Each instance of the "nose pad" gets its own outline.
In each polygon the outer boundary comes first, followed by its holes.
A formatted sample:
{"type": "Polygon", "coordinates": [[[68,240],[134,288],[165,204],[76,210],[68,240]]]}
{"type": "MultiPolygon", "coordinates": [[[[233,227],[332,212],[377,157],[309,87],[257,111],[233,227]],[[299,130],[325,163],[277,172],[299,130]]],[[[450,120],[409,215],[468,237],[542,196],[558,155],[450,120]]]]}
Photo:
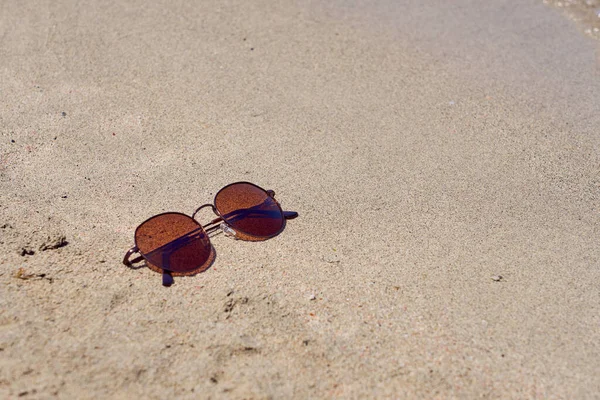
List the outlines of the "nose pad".
{"type": "Polygon", "coordinates": [[[225,236],[230,237],[237,239],[237,233],[234,229],[224,222],[222,222],[219,226],[225,236]]]}

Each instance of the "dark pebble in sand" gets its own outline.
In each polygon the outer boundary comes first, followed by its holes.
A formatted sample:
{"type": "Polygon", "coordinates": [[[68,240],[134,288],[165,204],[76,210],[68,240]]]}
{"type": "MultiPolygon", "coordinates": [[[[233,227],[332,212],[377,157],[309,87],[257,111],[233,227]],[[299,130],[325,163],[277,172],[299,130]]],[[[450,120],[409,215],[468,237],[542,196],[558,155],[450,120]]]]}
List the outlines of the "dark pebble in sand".
{"type": "Polygon", "coordinates": [[[15,143],[15,140],[13,139],[11,139],[11,143],[15,143]]]}
{"type": "Polygon", "coordinates": [[[47,237],[46,241],[42,243],[39,249],[42,251],[58,249],[59,248],[68,245],[68,241],[67,241],[65,236],[64,235],[56,234],[57,235],[52,235],[47,237]]]}
{"type": "Polygon", "coordinates": [[[66,115],[66,112],[63,111],[61,114],[63,117],[66,117],[67,113],[66,115]]]}
{"type": "Polygon", "coordinates": [[[23,256],[30,255],[34,255],[35,253],[35,251],[29,248],[23,247],[21,250],[20,255],[23,256]]]}

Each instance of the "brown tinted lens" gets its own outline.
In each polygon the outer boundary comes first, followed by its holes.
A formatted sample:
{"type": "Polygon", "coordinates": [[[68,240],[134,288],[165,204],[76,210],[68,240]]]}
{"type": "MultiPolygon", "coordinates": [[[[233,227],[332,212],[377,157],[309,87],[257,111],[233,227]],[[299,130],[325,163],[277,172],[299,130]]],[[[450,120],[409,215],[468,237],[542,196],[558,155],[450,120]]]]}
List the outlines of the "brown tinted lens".
{"type": "Polygon", "coordinates": [[[236,230],[249,235],[261,238],[271,237],[279,233],[283,226],[284,222],[283,214],[277,202],[262,189],[252,184],[246,183],[236,183],[223,188],[217,195],[215,199],[215,205],[218,211],[221,215],[226,223],[236,230]]]}
{"type": "Polygon", "coordinates": [[[138,227],[135,234],[136,246],[147,261],[162,269],[174,272],[189,272],[201,268],[209,258],[211,251],[210,243],[206,234],[201,225],[187,215],[176,213],[165,213],[151,218],[138,227]]]}

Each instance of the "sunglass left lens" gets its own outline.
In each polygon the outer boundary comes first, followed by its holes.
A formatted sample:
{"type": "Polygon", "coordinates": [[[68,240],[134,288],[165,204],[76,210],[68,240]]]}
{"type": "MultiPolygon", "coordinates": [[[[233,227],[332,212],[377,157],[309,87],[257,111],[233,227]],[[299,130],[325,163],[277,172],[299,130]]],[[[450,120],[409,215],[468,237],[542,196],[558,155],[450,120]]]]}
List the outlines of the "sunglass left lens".
{"type": "Polygon", "coordinates": [[[148,262],[161,269],[177,273],[185,274],[202,268],[209,260],[211,253],[211,246],[207,236],[201,225],[189,216],[178,213],[165,213],[153,217],[146,221],[136,229],[135,237],[136,245],[141,253],[148,262]]]}
{"type": "Polygon", "coordinates": [[[274,198],[261,188],[253,184],[245,182],[241,182],[227,186],[219,191],[215,198],[215,206],[225,222],[236,230],[241,232],[250,236],[249,240],[260,240],[277,235],[283,229],[284,223],[284,218],[283,213],[279,205],[274,198]]]}

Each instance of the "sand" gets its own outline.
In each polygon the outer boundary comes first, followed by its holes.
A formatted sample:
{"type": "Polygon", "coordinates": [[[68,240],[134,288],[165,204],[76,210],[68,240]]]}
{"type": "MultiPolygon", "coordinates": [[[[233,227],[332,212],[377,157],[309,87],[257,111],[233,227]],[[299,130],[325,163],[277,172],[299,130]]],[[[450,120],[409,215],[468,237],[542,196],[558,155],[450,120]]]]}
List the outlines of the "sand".
{"type": "MultiPolygon", "coordinates": [[[[342,1],[9,1],[0,2],[0,398],[446,398],[596,398],[600,392],[600,130],[600,44],[556,9],[539,2],[444,0],[350,2],[342,1]],[[161,276],[147,268],[130,269],[120,263],[138,223],[165,210],[191,213],[225,185],[242,179],[275,191],[284,209],[300,213],[279,236],[261,243],[242,242],[220,235],[211,239],[218,255],[211,269],[194,277],[177,278],[172,288],[161,287],[161,276]]],[[[206,223],[214,216],[202,210],[198,219],[206,223]]]]}

